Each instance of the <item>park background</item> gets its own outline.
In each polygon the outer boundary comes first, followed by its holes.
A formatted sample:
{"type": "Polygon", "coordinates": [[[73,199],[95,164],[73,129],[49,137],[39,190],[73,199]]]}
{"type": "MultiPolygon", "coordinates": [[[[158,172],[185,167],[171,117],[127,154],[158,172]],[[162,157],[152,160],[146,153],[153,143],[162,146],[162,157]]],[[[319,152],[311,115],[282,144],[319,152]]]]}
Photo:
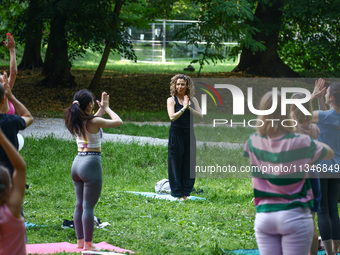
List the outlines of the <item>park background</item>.
{"type": "MultiPolygon", "coordinates": [[[[82,88],[89,88],[98,99],[103,90],[110,94],[110,106],[127,122],[132,121],[145,122],[168,121],[166,110],[166,99],[169,95],[169,80],[175,73],[185,73],[193,77],[238,77],[242,78],[277,77],[312,78],[316,77],[333,78],[339,75],[339,1],[311,0],[288,0],[241,0],[237,1],[217,0],[176,1],[154,0],[111,1],[43,0],[12,1],[6,0],[2,2],[0,29],[1,39],[6,40],[7,31],[14,35],[19,70],[13,92],[36,117],[62,117],[64,109],[71,103],[74,92],[82,88]],[[138,63],[137,45],[130,42],[128,28],[144,29],[158,20],[199,20],[176,34],[178,40],[186,42],[182,48],[195,47],[199,49],[195,58],[154,63],[138,63]],[[229,41],[238,43],[229,52],[226,59],[221,53],[224,43],[229,41]],[[183,71],[190,64],[196,68],[195,72],[183,71]],[[122,61],[121,52],[131,61],[122,61]]],[[[250,178],[198,178],[194,188],[205,190],[201,195],[206,201],[178,203],[155,200],[126,193],[125,191],[152,191],[156,182],[167,177],[167,147],[157,146],[108,142],[103,145],[103,192],[94,214],[103,221],[110,221],[111,227],[94,231],[94,242],[106,241],[111,244],[143,254],[224,254],[224,250],[247,249],[256,248],[253,226],[255,212],[250,178]]],[[[30,186],[26,193],[24,204],[26,220],[38,226],[27,229],[29,243],[64,242],[76,243],[74,229],[61,229],[63,219],[72,219],[75,197],[69,172],[76,149],[75,143],[56,139],[53,135],[44,139],[27,138],[22,153],[27,163],[27,182],[30,186]]],[[[119,128],[106,132],[155,137],[166,139],[168,135],[168,126],[139,125],[128,123],[119,128]]],[[[221,130],[217,133],[228,133],[223,142],[243,143],[252,130],[246,129],[221,130]]],[[[242,156],[242,149],[221,149],[221,154],[230,159],[230,163],[239,166],[249,164],[242,156]]],[[[0,52],[2,70],[9,70],[9,51],[2,45],[0,52]]]]}

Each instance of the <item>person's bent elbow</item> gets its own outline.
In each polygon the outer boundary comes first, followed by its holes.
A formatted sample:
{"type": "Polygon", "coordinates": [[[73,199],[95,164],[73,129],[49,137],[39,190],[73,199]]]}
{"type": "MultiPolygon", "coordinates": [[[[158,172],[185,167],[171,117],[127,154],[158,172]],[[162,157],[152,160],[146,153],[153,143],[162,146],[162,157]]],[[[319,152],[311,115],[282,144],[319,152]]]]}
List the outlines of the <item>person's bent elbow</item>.
{"type": "Polygon", "coordinates": [[[327,151],[325,157],[322,159],[327,160],[329,160],[333,158],[334,156],[334,152],[332,148],[328,145],[322,142],[318,141],[316,141],[316,142],[321,144],[326,150],[327,151]]]}
{"type": "Polygon", "coordinates": [[[119,127],[123,125],[123,121],[120,119],[118,122],[117,128],[118,127],[119,127]]]}
{"type": "Polygon", "coordinates": [[[27,122],[26,123],[27,128],[29,126],[33,123],[34,119],[32,115],[31,117],[29,117],[27,122]]]}
{"type": "Polygon", "coordinates": [[[33,116],[29,115],[31,116],[20,116],[24,119],[26,126],[26,128],[30,126],[33,122],[34,119],[33,116]]]}
{"type": "Polygon", "coordinates": [[[324,156],[324,160],[329,160],[333,158],[334,156],[334,152],[329,146],[329,150],[328,148],[327,151],[325,158],[324,156]]]}

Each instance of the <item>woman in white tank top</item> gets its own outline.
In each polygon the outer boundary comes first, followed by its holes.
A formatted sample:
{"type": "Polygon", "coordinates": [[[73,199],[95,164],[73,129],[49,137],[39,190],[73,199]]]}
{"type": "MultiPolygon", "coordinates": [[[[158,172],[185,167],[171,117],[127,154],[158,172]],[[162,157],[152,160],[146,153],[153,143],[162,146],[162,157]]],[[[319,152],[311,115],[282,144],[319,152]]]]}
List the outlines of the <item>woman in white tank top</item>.
{"type": "Polygon", "coordinates": [[[101,102],[96,101],[100,109],[93,115],[91,115],[94,105],[92,93],[85,89],[79,91],[74,95],[73,102],[65,111],[64,117],[66,126],[70,132],[76,139],[78,147],[78,154],[75,158],[71,170],[71,174],[74,185],[76,196],[76,205],[74,213],[74,222],[77,238],[77,247],[86,250],[100,250],[92,243],[94,224],[94,208],[100,196],[102,183],[101,148],[102,128],[118,127],[122,125],[122,121],[118,115],[109,108],[109,95],[104,91],[101,96],[101,102]],[[105,112],[110,116],[110,119],[101,118],[105,112]]]}

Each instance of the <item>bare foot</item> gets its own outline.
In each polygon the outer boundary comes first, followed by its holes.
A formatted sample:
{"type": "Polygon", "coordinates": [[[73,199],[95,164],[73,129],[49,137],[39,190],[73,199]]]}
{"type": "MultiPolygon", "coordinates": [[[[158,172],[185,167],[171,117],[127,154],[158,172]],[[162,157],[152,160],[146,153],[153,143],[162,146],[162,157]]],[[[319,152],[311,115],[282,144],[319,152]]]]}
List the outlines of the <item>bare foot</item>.
{"type": "Polygon", "coordinates": [[[87,251],[101,251],[101,249],[93,244],[92,242],[85,242],[84,249],[82,250],[87,251]]]}
{"type": "Polygon", "coordinates": [[[84,248],[84,239],[79,239],[77,240],[77,244],[76,248],[82,248],[80,249],[84,248]]]}

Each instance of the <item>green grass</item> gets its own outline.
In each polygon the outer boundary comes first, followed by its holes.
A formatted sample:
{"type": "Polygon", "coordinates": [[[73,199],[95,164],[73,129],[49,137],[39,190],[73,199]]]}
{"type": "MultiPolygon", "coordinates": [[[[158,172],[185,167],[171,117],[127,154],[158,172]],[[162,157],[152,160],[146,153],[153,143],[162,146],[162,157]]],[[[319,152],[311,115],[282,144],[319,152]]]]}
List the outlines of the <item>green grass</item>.
{"type": "MultiPolygon", "coordinates": [[[[106,71],[108,72],[113,71],[118,74],[124,74],[147,73],[184,73],[183,69],[187,67],[193,59],[179,60],[173,60],[162,63],[163,62],[142,62],[138,61],[137,63],[132,61],[126,60],[121,60],[120,55],[111,53],[106,65],[106,71]]],[[[96,52],[88,51],[85,56],[76,58],[72,63],[72,67],[75,69],[82,69],[95,70],[98,66],[101,59],[101,54],[96,52]]],[[[237,63],[232,61],[226,61],[224,62],[220,62],[215,65],[204,65],[204,66],[201,72],[204,73],[209,73],[230,72],[236,67],[237,63]]],[[[199,69],[199,64],[191,64],[196,69],[196,73],[199,69]]]]}
{"type": "MultiPolygon", "coordinates": [[[[111,53],[106,65],[105,72],[104,74],[112,74],[113,71],[115,75],[116,74],[125,74],[148,73],[182,73],[186,71],[182,70],[187,67],[193,59],[179,60],[175,60],[168,61],[164,63],[160,62],[135,62],[127,60],[121,60],[120,55],[111,53]]],[[[99,53],[88,50],[86,54],[82,57],[78,57],[74,60],[72,60],[72,69],[82,69],[91,70],[95,71],[99,65],[102,55],[99,53]]],[[[236,67],[237,63],[232,61],[226,61],[224,62],[220,62],[215,65],[204,65],[204,66],[201,72],[204,73],[209,73],[230,72],[236,67]]],[[[0,59],[0,66],[9,66],[9,56],[6,55],[4,59],[0,59]]],[[[20,63],[22,54],[22,50],[18,48],[17,53],[17,60],[18,64],[20,63]]],[[[199,64],[192,64],[196,69],[195,74],[199,69],[199,64]]]]}
{"type": "MultiPolygon", "coordinates": [[[[251,133],[255,132],[255,129],[251,128],[240,127],[232,128],[224,126],[219,126],[215,127],[209,126],[195,126],[195,133],[197,140],[207,142],[221,142],[240,143],[244,143],[247,139],[251,133]]],[[[132,123],[126,123],[120,127],[116,128],[109,128],[104,131],[108,133],[129,135],[138,136],[143,136],[164,139],[168,139],[168,137],[170,126],[168,125],[156,125],[146,124],[140,125],[132,123]]]]}
{"type": "MultiPolygon", "coordinates": [[[[95,209],[95,215],[103,221],[108,221],[112,225],[104,229],[96,229],[94,233],[94,242],[105,241],[113,245],[134,251],[141,254],[222,254],[220,248],[227,250],[246,248],[257,248],[253,230],[253,225],[255,210],[252,200],[253,196],[251,180],[247,178],[196,178],[195,188],[205,190],[200,196],[206,198],[206,201],[187,201],[182,203],[157,200],[127,193],[124,191],[154,191],[154,186],[157,181],[167,177],[167,146],[141,146],[134,144],[104,143],[102,147],[103,183],[103,190],[99,201],[95,209]]],[[[58,242],[76,242],[76,237],[73,229],[64,230],[60,227],[64,219],[72,219],[75,197],[70,174],[71,165],[76,152],[76,142],[58,140],[51,137],[40,139],[25,138],[25,146],[22,152],[27,164],[27,183],[31,186],[26,192],[24,204],[26,221],[45,226],[27,229],[29,243],[58,242]]],[[[247,160],[242,157],[242,150],[233,150],[232,154],[227,150],[220,150],[234,164],[240,165],[247,164],[247,160]]]]}
{"type": "MultiPolygon", "coordinates": [[[[113,59],[109,59],[106,66],[106,70],[109,74],[111,70],[115,73],[120,74],[151,73],[182,73],[186,71],[182,70],[190,64],[191,60],[182,61],[174,61],[162,63],[150,63],[126,61],[117,60],[113,59]]],[[[230,72],[236,67],[236,63],[230,62],[223,63],[219,63],[215,65],[204,65],[204,66],[201,72],[204,73],[209,73],[230,72]]],[[[73,69],[86,69],[93,70],[97,69],[100,60],[99,56],[93,59],[88,59],[88,55],[83,59],[79,58],[77,61],[73,62],[73,69]]],[[[196,70],[196,73],[199,69],[199,64],[192,64],[196,70]]]]}
{"type": "MultiPolygon", "coordinates": [[[[167,114],[166,110],[158,111],[147,111],[143,112],[133,111],[134,112],[128,111],[121,111],[117,110],[119,111],[115,111],[121,118],[124,122],[134,121],[139,122],[159,121],[164,122],[169,122],[169,118],[167,114]]],[[[55,112],[47,110],[43,111],[35,112],[31,112],[34,117],[51,118],[64,118],[64,113],[62,112],[55,112]]],[[[106,116],[103,117],[107,117],[107,114],[106,116]]]]}
{"type": "Polygon", "coordinates": [[[167,125],[162,125],[160,126],[147,124],[139,125],[131,123],[124,123],[121,127],[104,129],[104,132],[116,134],[121,134],[137,136],[143,136],[157,138],[163,139],[167,139],[169,135],[169,126],[167,125]]]}

